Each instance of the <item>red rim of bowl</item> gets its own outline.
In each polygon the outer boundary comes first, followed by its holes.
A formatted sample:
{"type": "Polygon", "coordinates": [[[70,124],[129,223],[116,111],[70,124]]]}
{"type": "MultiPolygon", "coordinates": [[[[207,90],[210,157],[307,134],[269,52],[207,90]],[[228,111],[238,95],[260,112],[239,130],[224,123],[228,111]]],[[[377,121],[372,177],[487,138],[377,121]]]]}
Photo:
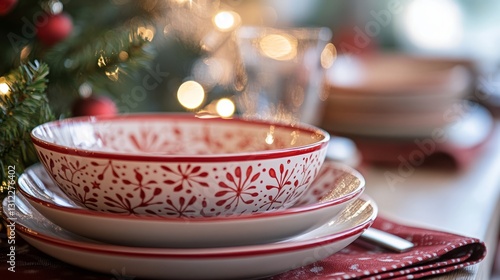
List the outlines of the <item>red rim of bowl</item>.
{"type": "Polygon", "coordinates": [[[285,209],[268,212],[262,212],[229,216],[197,217],[173,217],[167,216],[163,217],[135,215],[123,215],[98,211],[82,208],[74,208],[58,205],[48,201],[41,199],[30,194],[23,188],[30,188],[29,184],[36,183],[29,179],[27,174],[22,174],[19,179],[19,190],[24,197],[28,200],[49,208],[58,209],[62,211],[81,215],[98,216],[101,218],[124,219],[149,220],[147,221],[188,223],[196,222],[200,223],[218,221],[229,222],[237,220],[247,220],[288,215],[307,212],[337,205],[348,201],[360,195],[365,190],[365,181],[363,176],[356,170],[344,165],[330,162],[325,164],[342,167],[343,169],[347,169],[357,177],[360,181],[359,186],[353,191],[341,197],[323,202],[314,203],[302,206],[292,207],[285,209]]]}
{"type": "Polygon", "coordinates": [[[155,113],[149,114],[133,114],[109,116],[101,116],[79,117],[71,118],[49,122],[36,127],[30,132],[31,139],[34,145],[53,151],[65,154],[74,155],[83,157],[104,158],[119,160],[131,160],[161,162],[185,162],[189,161],[198,162],[216,162],[241,161],[280,158],[284,157],[310,153],[327,147],[330,137],[329,133],[322,129],[305,123],[300,123],[292,126],[282,123],[259,120],[251,120],[235,117],[230,119],[226,118],[202,118],[195,115],[187,114],[155,113]],[[118,121],[126,119],[142,120],[163,119],[196,122],[203,120],[215,122],[233,122],[263,126],[271,125],[287,129],[298,129],[305,132],[318,135],[318,140],[311,144],[287,148],[256,151],[245,153],[229,153],[198,155],[167,155],[145,154],[119,153],[90,150],[56,144],[40,138],[35,135],[37,130],[41,130],[45,127],[59,127],[65,124],[72,123],[93,123],[101,121],[118,121]]]}

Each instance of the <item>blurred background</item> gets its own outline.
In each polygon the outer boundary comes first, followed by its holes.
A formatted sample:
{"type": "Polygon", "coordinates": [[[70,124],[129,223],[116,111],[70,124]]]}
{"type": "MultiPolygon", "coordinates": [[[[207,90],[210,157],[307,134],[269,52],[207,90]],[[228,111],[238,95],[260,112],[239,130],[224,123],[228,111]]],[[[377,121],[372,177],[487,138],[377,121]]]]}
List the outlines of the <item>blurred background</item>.
{"type": "MultiPolygon", "coordinates": [[[[500,55],[497,49],[500,38],[500,26],[497,14],[500,4],[492,0],[478,1],[456,0],[433,1],[429,0],[331,1],[309,0],[252,0],[248,1],[152,0],[133,1],[125,0],[91,1],[85,4],[69,0],[43,1],[2,0],[3,6],[12,5],[0,15],[1,33],[3,37],[0,72],[4,75],[19,65],[20,61],[37,59],[48,63],[51,68],[49,88],[52,106],[57,114],[70,115],[67,105],[79,96],[91,94],[109,96],[121,111],[177,111],[201,109],[224,96],[230,97],[239,91],[230,85],[235,82],[233,70],[237,54],[237,46],[232,46],[231,34],[241,25],[296,26],[326,26],[333,31],[332,39],[338,56],[393,51],[430,56],[471,60],[484,75],[496,72],[500,55]],[[200,104],[182,104],[177,95],[180,85],[187,80],[193,80],[202,85],[206,94],[200,104]],[[44,42],[43,35],[35,35],[37,25],[48,25],[44,15],[61,14],[70,18],[50,25],[52,33],[59,33],[54,42],[44,42]],[[134,42],[143,52],[123,52],[120,59],[120,48],[128,48],[119,37],[131,30],[149,44],[134,42]],[[143,82],[149,83],[146,89],[131,92],[135,85],[142,86],[143,82]],[[156,70],[150,81],[144,78],[156,70]]],[[[497,85],[492,81],[490,87],[497,85]]]]}

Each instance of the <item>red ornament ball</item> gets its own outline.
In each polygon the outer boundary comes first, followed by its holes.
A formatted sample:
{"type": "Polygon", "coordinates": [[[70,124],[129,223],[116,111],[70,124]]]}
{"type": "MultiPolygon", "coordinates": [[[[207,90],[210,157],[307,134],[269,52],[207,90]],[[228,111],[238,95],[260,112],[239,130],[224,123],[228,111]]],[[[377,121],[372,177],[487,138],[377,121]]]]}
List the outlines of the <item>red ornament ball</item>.
{"type": "Polygon", "coordinates": [[[89,116],[110,115],[115,115],[118,111],[116,105],[110,98],[102,96],[94,97],[96,96],[89,96],[91,97],[81,98],[77,99],[73,104],[72,109],[72,113],[74,117],[81,116],[89,116]]]}
{"type": "Polygon", "coordinates": [[[6,15],[7,14],[14,8],[18,1],[16,0],[0,0],[0,16],[6,15]]]}
{"type": "Polygon", "coordinates": [[[37,37],[40,42],[47,46],[52,46],[67,38],[73,29],[73,23],[71,18],[68,14],[60,13],[61,14],[49,15],[47,16],[47,20],[41,21],[37,27],[37,37]]]}

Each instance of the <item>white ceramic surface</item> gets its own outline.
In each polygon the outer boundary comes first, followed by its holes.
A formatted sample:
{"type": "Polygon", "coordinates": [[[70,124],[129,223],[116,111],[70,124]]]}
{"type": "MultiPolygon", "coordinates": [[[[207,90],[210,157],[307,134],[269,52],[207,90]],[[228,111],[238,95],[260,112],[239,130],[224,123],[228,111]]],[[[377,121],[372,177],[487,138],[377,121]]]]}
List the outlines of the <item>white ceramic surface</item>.
{"type": "Polygon", "coordinates": [[[15,210],[9,210],[7,198],[3,202],[4,215],[8,218],[16,218],[16,232],[28,242],[43,252],[68,263],[91,270],[110,274],[114,272],[126,272],[126,277],[136,277],[170,279],[221,279],[254,278],[272,275],[302,266],[325,258],[344,248],[355,240],[367,228],[371,225],[377,214],[377,207],[370,198],[361,198],[354,202],[337,217],[314,230],[280,242],[250,246],[196,249],[143,248],[119,246],[100,243],[84,238],[66,231],[52,223],[36,211],[19,193],[15,199],[15,210]]]}
{"type": "Polygon", "coordinates": [[[69,199],[56,185],[41,165],[35,165],[26,169],[19,179],[19,190],[35,208],[47,218],[63,228],[83,236],[106,242],[131,246],[166,247],[209,247],[243,245],[272,242],[298,234],[319,226],[334,217],[350,203],[362,194],[365,187],[365,182],[361,174],[355,170],[342,164],[331,162],[325,162],[314,182],[308,190],[294,206],[288,209],[269,212],[226,217],[192,218],[152,217],[146,217],[95,212],[77,205],[69,199]]]}
{"type": "Polygon", "coordinates": [[[203,118],[188,114],[165,114],[133,114],[104,117],[79,117],[45,123],[33,129],[31,137],[41,161],[63,191],[77,204],[92,210],[114,213],[124,213],[179,217],[218,216],[258,212],[286,208],[294,204],[313,181],[324,160],[330,134],[323,130],[306,124],[287,125],[255,120],[212,118],[203,118]]]}

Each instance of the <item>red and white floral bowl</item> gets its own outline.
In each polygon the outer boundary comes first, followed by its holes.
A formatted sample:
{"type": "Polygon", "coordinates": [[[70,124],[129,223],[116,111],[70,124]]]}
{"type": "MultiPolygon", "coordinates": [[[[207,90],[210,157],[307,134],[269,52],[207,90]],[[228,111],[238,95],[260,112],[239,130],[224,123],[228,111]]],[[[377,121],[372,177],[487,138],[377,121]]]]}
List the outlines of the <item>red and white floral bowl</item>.
{"type": "Polygon", "coordinates": [[[302,124],[292,126],[261,121],[251,121],[242,119],[200,118],[193,115],[177,114],[131,114],[106,117],[79,117],[45,123],[33,129],[31,136],[41,162],[65,194],[78,204],[89,209],[104,212],[161,216],[189,217],[229,215],[258,212],[287,208],[293,205],[314,180],[324,160],[329,138],[329,133],[316,127],[302,124]]]}

